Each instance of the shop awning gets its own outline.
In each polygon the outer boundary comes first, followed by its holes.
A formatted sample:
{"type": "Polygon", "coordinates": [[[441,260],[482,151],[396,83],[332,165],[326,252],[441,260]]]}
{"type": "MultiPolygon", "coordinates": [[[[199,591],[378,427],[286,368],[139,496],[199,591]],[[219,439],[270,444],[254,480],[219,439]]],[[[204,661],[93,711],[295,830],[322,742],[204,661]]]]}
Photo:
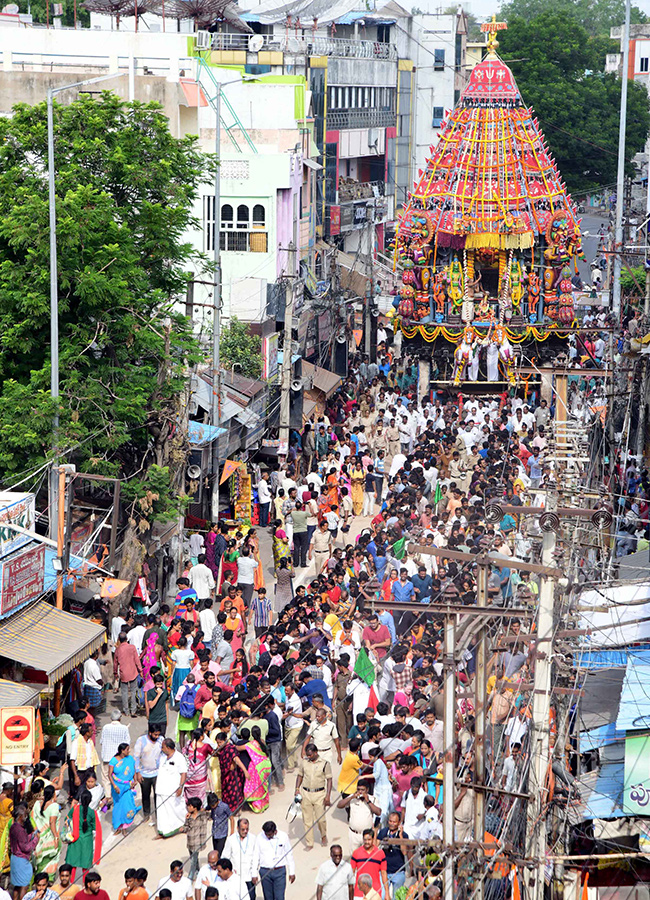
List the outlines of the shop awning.
{"type": "Polygon", "coordinates": [[[226,433],[226,429],[220,427],[193,421],[188,421],[188,440],[191,445],[200,447],[206,446],[222,435],[226,433]]]}
{"type": "Polygon", "coordinates": [[[303,360],[302,367],[302,372],[303,376],[312,376],[313,382],[313,386],[315,389],[323,392],[327,399],[337,389],[342,382],[342,378],[337,374],[307,362],[303,360]]]}
{"type": "Polygon", "coordinates": [[[59,680],[85,659],[107,639],[104,627],[90,621],[55,608],[42,599],[29,608],[24,609],[0,624],[0,655],[31,668],[45,672],[51,685],[59,680]]]}
{"type": "Polygon", "coordinates": [[[4,679],[0,679],[0,707],[10,707],[31,706],[38,707],[40,704],[40,692],[38,688],[26,683],[18,683],[4,679]]]}

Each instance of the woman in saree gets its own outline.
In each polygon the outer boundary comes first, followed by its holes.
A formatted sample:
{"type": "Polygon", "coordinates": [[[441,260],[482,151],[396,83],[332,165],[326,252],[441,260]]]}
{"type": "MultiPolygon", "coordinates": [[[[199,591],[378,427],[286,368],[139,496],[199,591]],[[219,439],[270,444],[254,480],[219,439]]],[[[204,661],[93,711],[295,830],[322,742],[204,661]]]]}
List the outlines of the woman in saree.
{"type": "Polygon", "coordinates": [[[81,868],[84,874],[94,866],[98,864],[101,858],[102,842],[102,835],[101,822],[97,811],[90,810],[90,805],[92,798],[90,792],[84,788],[81,793],[79,799],[73,801],[73,805],[66,819],[66,839],[68,843],[65,862],[72,866],[71,880],[75,881],[75,868],[81,868]]]}
{"type": "Polygon", "coordinates": [[[208,761],[213,749],[201,728],[196,728],[192,733],[192,738],[182,751],[187,761],[188,770],[184,788],[185,800],[196,797],[204,804],[208,790],[208,778],[209,774],[208,761]]]}
{"type": "Polygon", "coordinates": [[[162,646],[158,641],[158,636],[157,632],[152,632],[148,639],[143,649],[142,658],[143,680],[143,689],[145,692],[154,687],[153,680],[151,673],[152,668],[159,665],[163,650],[162,646]]]}
{"type": "Polygon", "coordinates": [[[363,491],[365,479],[365,474],[361,462],[357,459],[354,464],[350,477],[351,483],[351,494],[353,505],[354,516],[360,516],[363,508],[363,491]]]}
{"type": "Polygon", "coordinates": [[[240,809],[244,801],[243,787],[247,776],[247,771],[234,745],[230,742],[226,733],[222,732],[216,735],[216,752],[219,764],[221,791],[221,799],[234,811],[240,809]]]}
{"type": "Polygon", "coordinates": [[[392,597],[392,587],[399,577],[399,573],[397,569],[393,568],[390,572],[388,579],[384,581],[381,591],[385,602],[391,601],[392,597]]]}
{"type": "Polygon", "coordinates": [[[266,749],[261,737],[260,729],[255,725],[251,732],[247,727],[240,730],[241,740],[239,751],[247,771],[247,775],[244,785],[244,797],[252,812],[263,812],[269,807],[269,784],[272,766],[266,753],[266,749]]]}
{"type": "Polygon", "coordinates": [[[135,762],[130,753],[129,744],[122,742],[118,747],[116,755],[110,760],[108,771],[113,803],[112,818],[112,824],[114,832],[125,831],[132,825],[137,811],[140,807],[136,805],[134,792],[135,780],[135,762]]]}
{"type": "Polygon", "coordinates": [[[215,544],[218,532],[218,525],[212,524],[205,538],[205,546],[206,564],[211,570],[216,582],[218,578],[218,571],[219,567],[215,557],[215,544]]]}
{"type": "Polygon", "coordinates": [[[220,589],[226,579],[232,584],[237,584],[238,572],[237,560],[241,554],[237,548],[237,543],[234,539],[228,540],[228,546],[221,559],[220,574],[218,585],[220,589]]]}
{"type": "Polygon", "coordinates": [[[280,521],[278,520],[274,521],[273,541],[273,552],[274,568],[276,575],[280,567],[280,563],[282,559],[291,559],[290,543],[287,535],[280,521]]]}
{"type": "Polygon", "coordinates": [[[10,868],[9,845],[9,830],[13,821],[13,799],[14,787],[11,781],[3,784],[0,794],[0,875],[4,875],[8,873],[10,868]]]}
{"type": "Polygon", "coordinates": [[[328,503],[331,507],[332,504],[339,506],[339,489],[338,478],[335,467],[332,466],[329,470],[326,480],[326,491],[328,503]]]}
{"type": "Polygon", "coordinates": [[[380,747],[370,749],[369,754],[373,769],[374,786],[373,790],[374,802],[382,809],[381,818],[381,827],[384,827],[387,821],[389,813],[394,810],[393,803],[393,792],[386,763],[382,757],[380,747]]]}
{"type": "Polygon", "coordinates": [[[32,821],[39,834],[39,840],[34,855],[34,872],[45,872],[51,876],[56,873],[61,844],[58,824],[60,813],[60,808],[55,799],[55,788],[49,785],[44,788],[42,800],[37,800],[32,811],[32,821]]]}

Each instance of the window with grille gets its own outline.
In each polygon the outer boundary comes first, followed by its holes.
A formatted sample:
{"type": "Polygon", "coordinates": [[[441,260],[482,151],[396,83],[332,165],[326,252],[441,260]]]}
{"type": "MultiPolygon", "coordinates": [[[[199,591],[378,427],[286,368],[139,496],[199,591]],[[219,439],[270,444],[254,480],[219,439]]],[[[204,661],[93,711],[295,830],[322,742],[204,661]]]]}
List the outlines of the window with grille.
{"type": "Polygon", "coordinates": [[[444,108],[439,106],[433,106],[432,127],[440,127],[444,117],[444,108]]]}
{"type": "Polygon", "coordinates": [[[444,69],[445,65],[445,48],[436,48],[434,51],[434,70],[440,70],[444,69]]]}
{"type": "MultiPolygon", "coordinates": [[[[220,247],[222,251],[241,252],[268,252],[268,237],[264,204],[253,204],[252,211],[248,204],[239,204],[235,207],[228,202],[221,205],[220,230],[220,247]]],[[[205,194],[203,203],[204,217],[204,248],[206,252],[214,251],[214,196],[205,194]]]]}
{"type": "Polygon", "coordinates": [[[640,59],[640,72],[647,73],[649,70],[649,59],[650,58],[646,57],[640,59]]]}

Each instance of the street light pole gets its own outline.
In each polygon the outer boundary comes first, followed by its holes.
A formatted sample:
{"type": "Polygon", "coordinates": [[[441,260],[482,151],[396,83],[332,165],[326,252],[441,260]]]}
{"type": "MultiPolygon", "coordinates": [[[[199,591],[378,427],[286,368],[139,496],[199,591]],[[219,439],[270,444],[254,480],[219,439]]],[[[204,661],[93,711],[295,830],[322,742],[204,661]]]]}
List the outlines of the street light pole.
{"type": "Polygon", "coordinates": [[[53,103],[54,95],[70,89],[120,77],[126,73],[118,72],[76,82],[54,88],[48,88],[47,95],[48,180],[50,264],[50,329],[51,351],[51,376],[50,383],[51,397],[54,404],[53,427],[53,463],[50,474],[49,532],[52,538],[57,534],[56,513],[58,502],[58,476],[56,471],[59,461],[58,433],[59,429],[59,333],[58,310],[58,280],[55,183],[53,103]]]}

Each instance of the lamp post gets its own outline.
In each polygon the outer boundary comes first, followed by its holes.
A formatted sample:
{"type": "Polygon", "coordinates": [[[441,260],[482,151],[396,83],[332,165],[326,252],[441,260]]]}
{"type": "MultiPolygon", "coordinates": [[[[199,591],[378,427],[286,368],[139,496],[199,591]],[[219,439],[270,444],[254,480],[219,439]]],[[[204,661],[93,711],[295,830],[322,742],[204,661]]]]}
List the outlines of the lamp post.
{"type": "MultiPolygon", "coordinates": [[[[53,99],[55,95],[67,90],[116,78],[130,73],[118,72],[76,82],[53,88],[48,88],[47,95],[48,184],[50,247],[50,319],[51,365],[50,394],[55,406],[53,421],[53,463],[50,475],[50,503],[49,526],[50,536],[54,537],[57,530],[56,512],[58,503],[58,481],[55,469],[58,462],[59,400],[59,347],[57,246],[54,147],[53,99]]],[[[131,77],[129,83],[131,88],[131,77]]]]}

